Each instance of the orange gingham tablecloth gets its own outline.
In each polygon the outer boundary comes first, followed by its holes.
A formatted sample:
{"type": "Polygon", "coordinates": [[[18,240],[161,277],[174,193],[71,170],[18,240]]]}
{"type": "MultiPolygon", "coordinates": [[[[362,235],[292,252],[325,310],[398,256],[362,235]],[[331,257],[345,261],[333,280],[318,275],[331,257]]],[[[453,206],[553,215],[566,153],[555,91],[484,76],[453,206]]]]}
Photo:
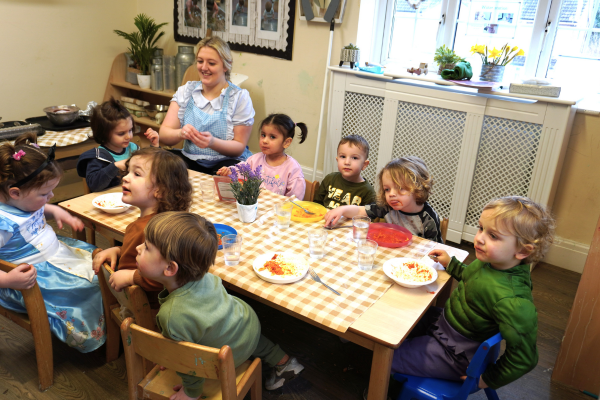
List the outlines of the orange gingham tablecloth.
{"type": "Polygon", "coordinates": [[[39,137],[37,142],[39,146],[46,147],[50,147],[56,143],[57,147],[63,147],[84,142],[85,141],[92,136],[92,129],[89,127],[65,131],[47,131],[43,136],[39,137]]]}
{"type": "MultiPolygon", "coordinates": [[[[276,217],[262,218],[265,222],[261,224],[261,218],[271,210],[276,202],[283,201],[284,197],[265,190],[260,196],[257,221],[249,224],[240,223],[234,203],[216,202],[202,202],[200,198],[200,181],[213,179],[208,174],[190,178],[194,191],[194,200],[191,211],[203,216],[213,222],[231,226],[244,236],[240,263],[235,266],[225,266],[222,249],[218,252],[216,263],[209,271],[225,281],[276,304],[338,331],[345,332],[350,325],[385,293],[393,283],[381,270],[385,260],[398,257],[421,258],[438,244],[418,237],[413,237],[413,243],[407,247],[394,249],[378,247],[373,271],[358,271],[355,243],[349,240],[352,229],[340,229],[328,231],[327,253],[323,259],[314,260],[309,257],[307,233],[311,229],[322,228],[324,222],[309,223],[291,222],[289,229],[280,231],[272,227],[276,217]],[[252,264],[256,257],[265,253],[281,251],[293,252],[304,257],[325,283],[337,290],[342,296],[337,296],[319,283],[313,281],[308,274],[301,280],[291,284],[278,285],[264,281],[253,272],[252,264]]],[[[84,213],[94,220],[113,227],[121,232],[140,215],[138,209],[133,207],[125,213],[112,215],[95,209],[84,213]]]]}

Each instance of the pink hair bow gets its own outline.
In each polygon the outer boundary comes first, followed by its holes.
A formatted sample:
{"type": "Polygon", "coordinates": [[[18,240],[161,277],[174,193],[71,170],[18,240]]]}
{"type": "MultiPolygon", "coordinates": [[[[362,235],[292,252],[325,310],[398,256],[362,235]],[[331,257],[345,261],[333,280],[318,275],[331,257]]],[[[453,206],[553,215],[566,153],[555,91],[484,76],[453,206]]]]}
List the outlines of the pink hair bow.
{"type": "Polygon", "coordinates": [[[13,159],[18,161],[26,154],[23,150],[19,150],[19,151],[12,155],[13,159]]]}
{"type": "Polygon", "coordinates": [[[30,143],[30,145],[38,149],[41,147],[36,143],[30,143]]]}

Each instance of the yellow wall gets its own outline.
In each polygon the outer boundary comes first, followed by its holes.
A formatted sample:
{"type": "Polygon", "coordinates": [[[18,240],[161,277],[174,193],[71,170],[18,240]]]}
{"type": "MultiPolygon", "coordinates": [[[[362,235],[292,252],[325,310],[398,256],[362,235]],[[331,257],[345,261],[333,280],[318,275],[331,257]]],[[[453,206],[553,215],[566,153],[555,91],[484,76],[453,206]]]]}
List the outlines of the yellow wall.
{"type": "MultiPolygon", "coordinates": [[[[42,115],[42,108],[50,105],[75,103],[82,107],[90,100],[101,101],[114,57],[126,49],[126,41],[112,33],[114,29],[133,31],[133,17],[142,11],[160,22],[168,22],[166,34],[159,44],[170,55],[176,54],[178,44],[173,41],[173,0],[105,0],[100,2],[68,0],[14,0],[0,2],[0,47],[2,54],[0,65],[0,115],[5,121],[42,115]]],[[[313,163],[330,27],[323,23],[312,23],[296,19],[292,62],[246,53],[234,53],[234,70],[250,77],[242,86],[250,91],[258,122],[270,112],[285,112],[298,122],[305,122],[310,127],[307,141],[301,145],[295,142],[290,152],[303,166],[312,167],[313,163]]],[[[589,246],[600,210],[600,158],[596,153],[600,145],[600,117],[578,114],[575,121],[553,210],[558,219],[557,236],[589,246]]],[[[355,0],[348,1],[343,24],[336,27],[332,57],[332,65],[338,63],[341,45],[356,41],[360,2],[355,0]]],[[[256,125],[250,143],[252,150],[257,150],[257,130],[256,125]]],[[[319,160],[323,158],[324,142],[322,142],[319,160]]]]}

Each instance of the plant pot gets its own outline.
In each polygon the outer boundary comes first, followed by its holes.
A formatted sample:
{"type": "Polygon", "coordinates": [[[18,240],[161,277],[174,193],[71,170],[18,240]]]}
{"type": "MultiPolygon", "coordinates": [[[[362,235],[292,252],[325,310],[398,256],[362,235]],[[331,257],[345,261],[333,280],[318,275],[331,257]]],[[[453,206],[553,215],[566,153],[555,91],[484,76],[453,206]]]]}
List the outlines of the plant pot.
{"type": "Polygon", "coordinates": [[[128,82],[137,85],[138,83],[137,79],[137,75],[141,72],[140,70],[132,67],[132,65],[135,65],[130,53],[125,53],[126,59],[126,65],[125,78],[126,82],[128,82]]]}
{"type": "Polygon", "coordinates": [[[149,89],[151,84],[151,75],[146,75],[138,74],[137,77],[138,83],[141,89],[149,89]]]}
{"type": "Polygon", "coordinates": [[[451,63],[449,64],[439,65],[439,68],[437,74],[440,75],[444,69],[454,69],[456,65],[455,63],[451,63]]]}
{"type": "Polygon", "coordinates": [[[353,70],[355,64],[358,65],[360,58],[360,50],[347,49],[343,48],[341,49],[340,60],[340,67],[342,66],[344,62],[350,62],[350,66],[353,70]]]}
{"type": "Polygon", "coordinates": [[[241,222],[248,223],[252,222],[256,220],[258,207],[258,203],[251,205],[245,205],[239,204],[236,200],[236,205],[238,213],[239,218],[241,222]]]}
{"type": "Polygon", "coordinates": [[[482,81],[495,82],[502,82],[505,66],[486,64],[488,65],[482,65],[481,69],[480,78],[478,78],[482,81]]]}

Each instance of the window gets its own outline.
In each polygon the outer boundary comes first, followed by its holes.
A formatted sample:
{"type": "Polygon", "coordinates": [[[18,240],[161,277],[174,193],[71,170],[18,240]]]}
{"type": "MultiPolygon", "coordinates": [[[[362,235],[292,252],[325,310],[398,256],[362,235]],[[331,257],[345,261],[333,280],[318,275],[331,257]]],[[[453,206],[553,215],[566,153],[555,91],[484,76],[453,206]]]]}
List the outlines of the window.
{"type": "Polygon", "coordinates": [[[596,94],[600,93],[600,31],[600,0],[369,0],[362,0],[359,24],[359,46],[367,58],[361,58],[403,68],[417,67],[421,62],[427,62],[433,74],[438,68],[433,62],[434,49],[444,44],[472,63],[474,74],[478,74],[481,64],[480,56],[471,54],[471,47],[477,44],[499,49],[506,43],[524,49],[525,55],[514,59],[507,67],[504,74],[506,81],[535,76],[556,79],[563,86],[576,84],[596,94]],[[367,29],[372,31],[364,37],[367,29]]]}

